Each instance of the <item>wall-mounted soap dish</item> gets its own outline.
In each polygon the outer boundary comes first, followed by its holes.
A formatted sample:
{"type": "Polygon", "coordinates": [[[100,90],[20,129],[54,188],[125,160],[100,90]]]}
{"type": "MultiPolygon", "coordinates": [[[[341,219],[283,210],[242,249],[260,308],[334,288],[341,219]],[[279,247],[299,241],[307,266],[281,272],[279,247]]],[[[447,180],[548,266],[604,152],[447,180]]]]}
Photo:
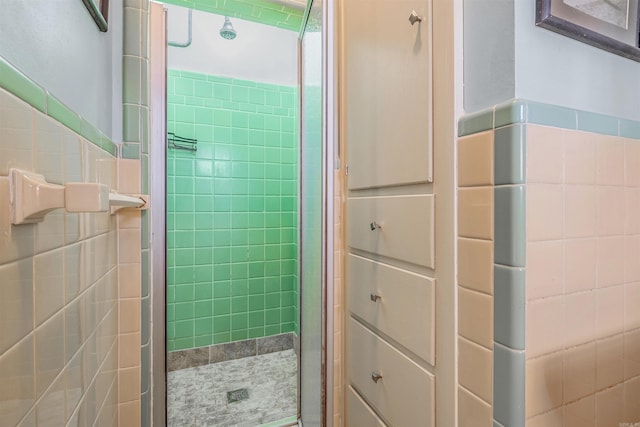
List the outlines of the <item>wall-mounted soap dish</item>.
{"type": "Polygon", "coordinates": [[[133,208],[144,210],[148,208],[148,196],[142,195],[122,195],[109,190],[108,186],[98,183],[68,183],[64,185],[51,184],[46,181],[43,175],[17,169],[10,169],[9,173],[10,191],[10,215],[12,224],[17,225],[43,221],[46,214],[55,209],[64,208],[69,212],[106,212],[110,210],[112,214],[123,208],[133,208]]]}

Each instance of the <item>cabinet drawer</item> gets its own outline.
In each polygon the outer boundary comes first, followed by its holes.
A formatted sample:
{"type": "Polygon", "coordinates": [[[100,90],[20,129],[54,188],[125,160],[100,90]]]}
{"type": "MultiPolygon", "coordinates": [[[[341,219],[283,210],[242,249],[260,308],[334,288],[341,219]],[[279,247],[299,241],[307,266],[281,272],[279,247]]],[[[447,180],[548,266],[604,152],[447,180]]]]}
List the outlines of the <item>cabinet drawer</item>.
{"type": "Polygon", "coordinates": [[[393,427],[413,426],[418,427],[430,427],[434,425],[434,377],[414,362],[352,318],[349,321],[348,352],[348,376],[350,384],[362,394],[393,427]],[[382,376],[376,383],[372,376],[378,374],[382,376]]]}
{"type": "Polygon", "coordinates": [[[434,366],[435,309],[434,304],[435,281],[427,277],[351,254],[348,258],[348,298],[349,310],[434,366]]]}
{"type": "Polygon", "coordinates": [[[349,199],[348,208],[347,240],[350,247],[427,267],[434,268],[434,195],[429,195],[411,196],[366,197],[349,199]]]}
{"type": "Polygon", "coordinates": [[[363,401],[351,387],[347,387],[347,421],[346,426],[351,427],[386,427],[385,425],[372,410],[367,403],[363,401]]]}

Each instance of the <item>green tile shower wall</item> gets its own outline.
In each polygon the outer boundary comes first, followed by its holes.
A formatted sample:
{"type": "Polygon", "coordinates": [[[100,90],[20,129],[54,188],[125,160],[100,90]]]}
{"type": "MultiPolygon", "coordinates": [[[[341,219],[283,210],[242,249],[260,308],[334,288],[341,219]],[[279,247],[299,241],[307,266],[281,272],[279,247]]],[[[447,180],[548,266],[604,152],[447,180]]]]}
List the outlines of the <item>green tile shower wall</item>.
{"type": "Polygon", "coordinates": [[[261,0],[163,0],[164,3],[172,4],[212,13],[221,14],[273,26],[298,32],[301,27],[304,9],[300,8],[291,7],[275,1],[261,0]]]}
{"type": "Polygon", "coordinates": [[[298,150],[297,137],[297,94],[295,88],[210,76],[175,70],[168,70],[168,130],[180,136],[198,139],[197,152],[169,149],[167,170],[167,331],[169,351],[266,336],[297,330],[297,269],[298,150]]]}

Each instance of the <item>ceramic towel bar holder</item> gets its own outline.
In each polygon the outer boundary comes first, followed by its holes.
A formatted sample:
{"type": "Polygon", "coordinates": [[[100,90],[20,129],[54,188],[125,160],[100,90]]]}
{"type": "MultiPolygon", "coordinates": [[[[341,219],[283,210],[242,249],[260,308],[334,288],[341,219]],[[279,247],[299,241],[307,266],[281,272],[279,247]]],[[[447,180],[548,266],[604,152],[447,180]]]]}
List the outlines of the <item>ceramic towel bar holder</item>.
{"type": "Polygon", "coordinates": [[[8,178],[10,186],[9,195],[10,215],[12,224],[17,225],[43,221],[46,214],[55,209],[64,208],[68,212],[109,212],[113,214],[118,210],[124,208],[133,208],[145,211],[148,207],[149,197],[145,195],[123,195],[109,190],[109,186],[98,183],[69,183],[62,185],[47,183],[43,175],[18,169],[10,169],[8,178]]]}

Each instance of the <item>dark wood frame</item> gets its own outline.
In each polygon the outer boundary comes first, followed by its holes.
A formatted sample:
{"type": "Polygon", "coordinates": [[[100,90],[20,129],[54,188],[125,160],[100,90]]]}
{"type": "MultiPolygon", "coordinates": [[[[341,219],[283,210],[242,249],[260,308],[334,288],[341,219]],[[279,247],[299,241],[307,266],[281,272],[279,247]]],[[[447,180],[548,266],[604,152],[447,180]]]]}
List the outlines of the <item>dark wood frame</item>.
{"type": "Polygon", "coordinates": [[[108,28],[108,20],[109,0],[88,0],[82,0],[85,5],[96,23],[101,32],[106,32],[108,28]],[[95,2],[97,1],[99,2],[99,7],[95,2]]]}
{"type": "MultiPolygon", "coordinates": [[[[615,29],[626,33],[633,32],[634,38],[634,45],[629,44],[610,35],[603,34],[593,29],[587,28],[586,23],[596,21],[603,27],[616,27],[613,25],[602,21],[576,10],[573,17],[561,16],[556,16],[552,14],[552,7],[564,0],[536,0],[536,25],[585,43],[632,60],[640,62],[640,43],[639,36],[640,26],[639,21],[640,15],[640,11],[635,11],[635,20],[629,24],[631,28],[627,30],[615,29]]],[[[640,1],[637,8],[640,9],[640,1]]]]}

